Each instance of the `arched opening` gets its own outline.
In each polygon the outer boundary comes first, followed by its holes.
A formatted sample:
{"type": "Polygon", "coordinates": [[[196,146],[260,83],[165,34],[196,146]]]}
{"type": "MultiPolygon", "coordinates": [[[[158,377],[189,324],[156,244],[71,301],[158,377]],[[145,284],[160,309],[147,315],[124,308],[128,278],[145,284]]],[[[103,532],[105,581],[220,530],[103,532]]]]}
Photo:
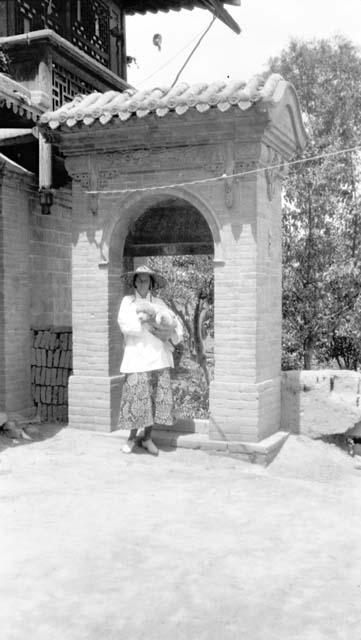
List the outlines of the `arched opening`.
{"type": "Polygon", "coordinates": [[[124,256],[133,258],[153,256],[186,255],[213,255],[213,240],[211,232],[205,219],[193,205],[180,198],[173,197],[164,200],[150,206],[131,223],[124,247],[124,256]]]}
{"type": "Polygon", "coordinates": [[[123,250],[124,270],[146,264],[161,271],[167,278],[169,285],[160,294],[181,320],[184,328],[184,340],[174,353],[175,367],[172,373],[172,382],[175,404],[175,412],[178,422],[188,422],[197,419],[207,419],[209,415],[209,384],[213,377],[214,365],[213,339],[214,335],[213,304],[213,269],[214,243],[212,233],[204,217],[194,205],[179,197],[166,197],[155,202],[147,203],[141,212],[137,211],[130,222],[123,250]]]}

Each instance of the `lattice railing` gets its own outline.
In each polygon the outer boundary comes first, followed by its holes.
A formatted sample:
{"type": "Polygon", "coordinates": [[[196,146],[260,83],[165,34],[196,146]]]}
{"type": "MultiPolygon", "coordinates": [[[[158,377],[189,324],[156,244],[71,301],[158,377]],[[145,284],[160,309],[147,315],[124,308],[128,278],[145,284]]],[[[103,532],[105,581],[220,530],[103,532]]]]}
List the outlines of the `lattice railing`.
{"type": "Polygon", "coordinates": [[[72,25],[72,42],[78,47],[105,66],[109,65],[109,21],[110,19],[108,6],[99,0],[88,0],[88,2],[82,2],[72,25]]]}
{"type": "Polygon", "coordinates": [[[71,42],[80,49],[105,66],[109,68],[110,28],[110,14],[109,7],[101,0],[77,0],[71,3],[70,21],[71,25],[67,24],[65,0],[15,0],[15,24],[16,34],[26,33],[32,31],[46,28],[51,29],[71,42]]]}
{"type": "Polygon", "coordinates": [[[51,29],[60,35],[64,35],[64,0],[16,0],[15,11],[15,26],[16,34],[26,33],[30,31],[47,28],[51,29]]]}
{"type": "Polygon", "coordinates": [[[58,64],[54,63],[52,72],[53,110],[58,108],[63,104],[72,100],[75,96],[80,94],[83,95],[88,94],[96,90],[94,86],[83,80],[78,76],[70,72],[65,68],[58,64]]]}

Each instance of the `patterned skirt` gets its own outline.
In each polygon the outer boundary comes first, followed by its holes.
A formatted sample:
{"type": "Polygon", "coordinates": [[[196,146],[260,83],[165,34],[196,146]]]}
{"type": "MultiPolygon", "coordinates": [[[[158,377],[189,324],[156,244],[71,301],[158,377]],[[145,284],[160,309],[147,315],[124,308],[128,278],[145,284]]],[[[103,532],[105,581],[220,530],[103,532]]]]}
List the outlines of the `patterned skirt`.
{"type": "Polygon", "coordinates": [[[170,371],[168,368],[153,371],[127,374],[123,387],[121,400],[119,422],[119,428],[128,430],[135,429],[143,429],[154,424],[173,425],[173,398],[171,386],[170,371]]]}

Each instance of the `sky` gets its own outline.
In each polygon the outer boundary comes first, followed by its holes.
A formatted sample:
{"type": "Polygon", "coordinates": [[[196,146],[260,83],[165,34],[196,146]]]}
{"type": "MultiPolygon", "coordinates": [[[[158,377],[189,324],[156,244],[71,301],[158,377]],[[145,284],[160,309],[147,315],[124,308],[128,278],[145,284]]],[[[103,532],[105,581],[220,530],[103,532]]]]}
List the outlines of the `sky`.
{"type": "MultiPolygon", "coordinates": [[[[225,6],[242,29],[240,36],[234,33],[220,21],[216,20],[178,79],[187,83],[242,80],[247,81],[254,75],[266,70],[269,58],[276,56],[288,45],[290,38],[295,37],[300,39],[329,38],[337,34],[343,34],[361,48],[361,0],[241,0],[241,7],[225,6]]],[[[127,54],[137,60],[128,69],[128,83],[139,89],[146,89],[158,86],[166,87],[171,85],[194,46],[212,20],[212,14],[206,10],[196,10],[140,15],[127,18],[127,54]],[[162,40],[160,51],[153,43],[154,34],[160,34],[162,40]]]]}

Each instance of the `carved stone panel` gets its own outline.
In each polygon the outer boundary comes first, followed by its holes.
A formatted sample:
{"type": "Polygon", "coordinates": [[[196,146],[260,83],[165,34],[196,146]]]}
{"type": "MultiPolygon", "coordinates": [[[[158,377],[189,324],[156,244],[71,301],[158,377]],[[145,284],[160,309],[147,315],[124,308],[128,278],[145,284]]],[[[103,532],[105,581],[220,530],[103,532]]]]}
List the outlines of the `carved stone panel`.
{"type": "Polygon", "coordinates": [[[224,167],[224,155],[221,149],[213,149],[208,147],[187,146],[173,148],[137,149],[132,151],[116,152],[106,154],[99,159],[102,173],[111,171],[111,178],[126,173],[134,173],[144,171],[148,172],[150,171],[155,172],[172,170],[203,169],[214,172],[222,171],[224,167]]]}
{"type": "Polygon", "coordinates": [[[267,185],[267,192],[268,198],[271,202],[275,194],[276,186],[277,179],[285,175],[282,156],[277,152],[269,147],[267,147],[266,166],[264,170],[265,177],[267,185]]]}

